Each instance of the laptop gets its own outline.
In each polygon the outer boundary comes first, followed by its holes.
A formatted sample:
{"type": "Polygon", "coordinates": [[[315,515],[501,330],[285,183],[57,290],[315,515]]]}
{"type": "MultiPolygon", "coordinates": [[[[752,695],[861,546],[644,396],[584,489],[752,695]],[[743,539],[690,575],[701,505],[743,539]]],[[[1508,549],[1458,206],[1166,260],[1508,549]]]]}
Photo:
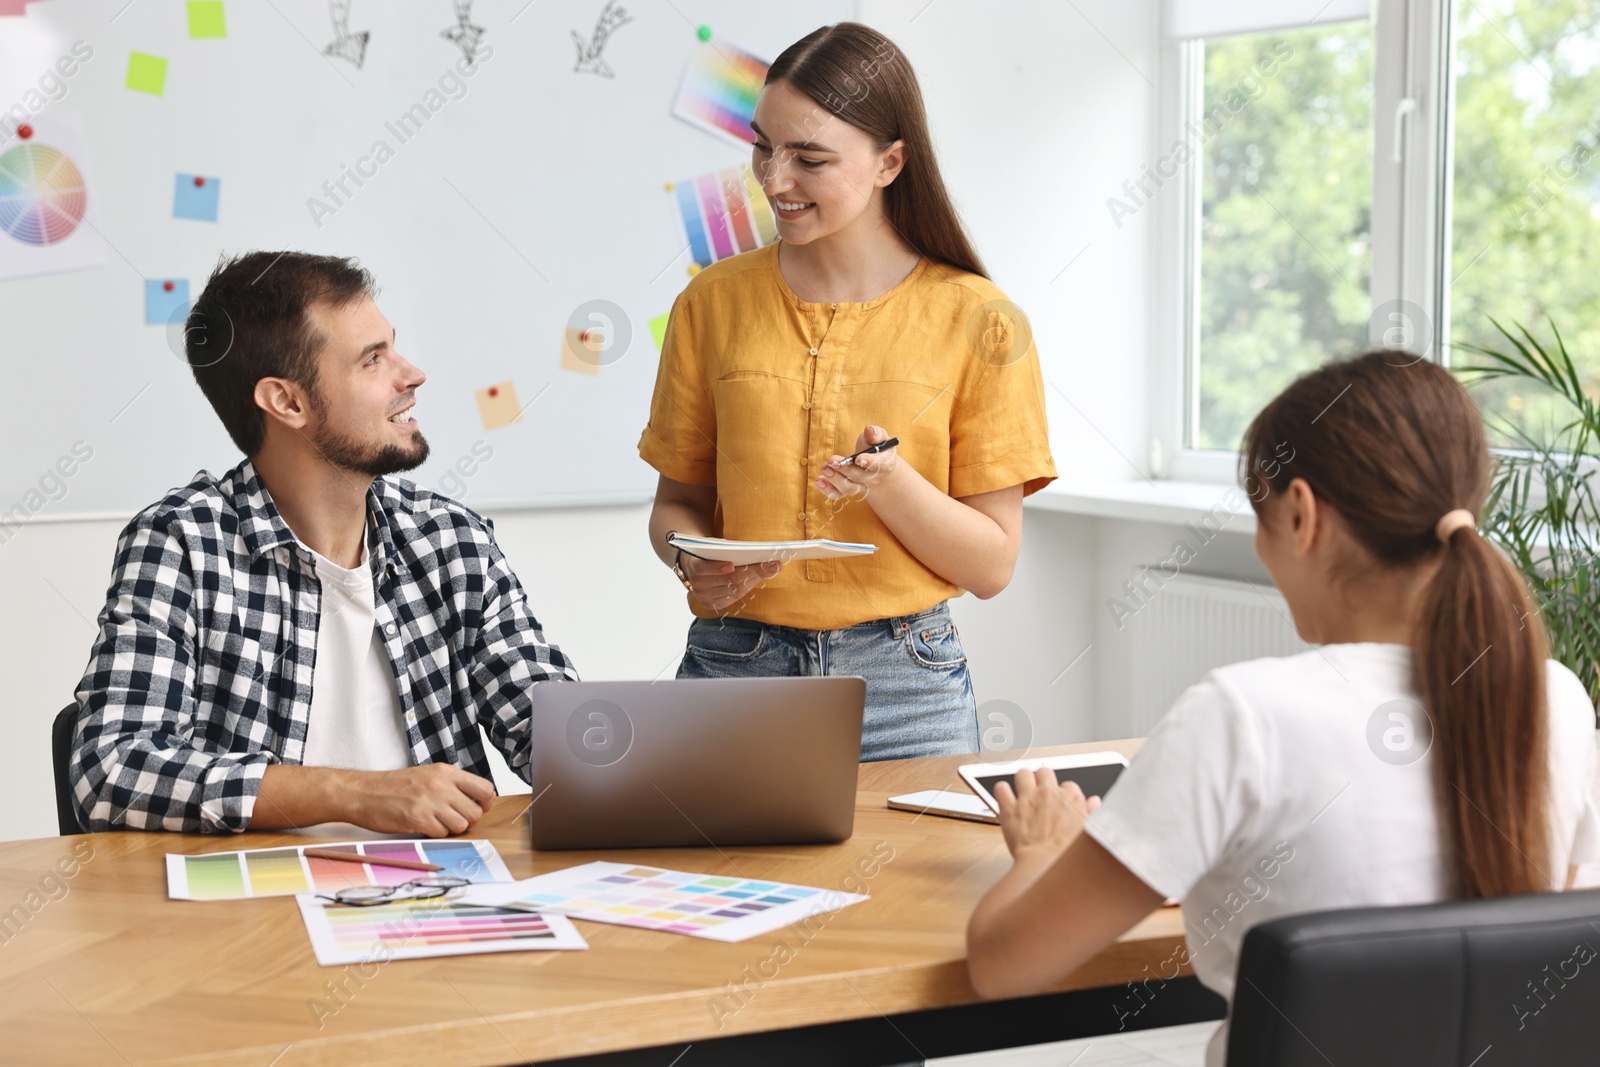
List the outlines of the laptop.
{"type": "Polygon", "coordinates": [[[576,849],[832,843],[850,838],[853,829],[866,681],[858,677],[779,678],[545,683],[532,686],[530,841],[534,849],[576,849]]]}

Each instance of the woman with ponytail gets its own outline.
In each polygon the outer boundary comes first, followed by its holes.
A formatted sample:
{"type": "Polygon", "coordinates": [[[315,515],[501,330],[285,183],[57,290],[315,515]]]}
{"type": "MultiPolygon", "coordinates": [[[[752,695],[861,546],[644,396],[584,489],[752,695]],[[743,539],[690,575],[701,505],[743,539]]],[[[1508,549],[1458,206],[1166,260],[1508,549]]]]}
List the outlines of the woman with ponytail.
{"type": "MultiPolygon", "coordinates": [[[[1579,679],[1548,656],[1537,608],[1516,569],[1477,530],[1491,469],[1480,416],[1462,386],[1436,364],[1375,352],[1305,374],[1268,405],[1246,431],[1240,471],[1257,514],[1256,550],[1313,651],[1219,668],[1185,693],[1157,726],[1103,803],[1043,774],[1024,773],[997,799],[1014,866],[978,905],[968,930],[970,974],[979,992],[1002,997],[1042,991],[1099,952],[1167,897],[1183,900],[1188,959],[1200,981],[1231,999],[1239,946],[1251,925],[1287,914],[1356,906],[1408,904],[1546,891],[1570,886],[1575,865],[1600,859],[1600,819],[1590,792],[1595,773],[1595,712],[1579,679]]],[[[1223,1064],[1226,1025],[1212,1037],[1207,1063],[1223,1064]]]]}
{"type": "Polygon", "coordinates": [[[671,310],[641,455],[661,475],[649,525],[653,549],[686,587],[693,619],[679,678],[859,674],[867,682],[862,761],[977,751],[978,719],[964,650],[945,602],[965,591],[991,598],[1008,585],[1020,546],[1023,498],[1056,477],[1047,438],[1042,377],[1026,322],[986,275],[948,196],[935,158],[917,80],[906,58],[887,38],[863,24],[842,23],[817,30],[786,49],[770,67],[752,122],[752,171],[762,187],[751,215],[730,221],[733,233],[775,224],[777,242],[721,260],[694,276],[671,310]],[[764,541],[828,539],[877,545],[871,556],[736,566],[697,558],[670,543],[673,534],[764,541]]]}

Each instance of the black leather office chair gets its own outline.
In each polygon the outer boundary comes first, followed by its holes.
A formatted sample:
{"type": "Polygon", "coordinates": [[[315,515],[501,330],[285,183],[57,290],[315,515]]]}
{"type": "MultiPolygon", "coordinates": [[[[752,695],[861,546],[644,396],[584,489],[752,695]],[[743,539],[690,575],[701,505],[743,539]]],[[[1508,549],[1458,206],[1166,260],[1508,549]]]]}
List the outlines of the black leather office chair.
{"type": "Polygon", "coordinates": [[[1574,1067],[1600,1064],[1600,889],[1415,906],[1326,911],[1274,920],[1250,929],[1242,945],[1228,1046],[1228,1067],[1414,1067],[1574,1067]]]}
{"type": "Polygon", "coordinates": [[[68,766],[78,708],[75,702],[62,709],[55,717],[52,728],[52,758],[59,831],[63,836],[83,833],[72,798],[68,774],[68,766]]]}

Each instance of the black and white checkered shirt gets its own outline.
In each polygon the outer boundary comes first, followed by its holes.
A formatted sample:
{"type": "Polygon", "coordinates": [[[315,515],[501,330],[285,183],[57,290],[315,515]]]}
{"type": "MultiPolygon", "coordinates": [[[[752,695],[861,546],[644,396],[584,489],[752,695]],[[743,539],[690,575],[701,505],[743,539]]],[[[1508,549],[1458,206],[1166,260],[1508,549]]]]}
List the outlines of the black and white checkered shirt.
{"type": "MultiPolygon", "coordinates": [[[[134,518],[121,534],[97,640],[76,695],[80,707],[69,774],[79,817],[90,831],[124,828],[202,832],[243,831],[249,824],[263,771],[271,762],[302,763],[312,694],[322,588],[311,555],[285,523],[248,460],[219,479],[204,472],[134,518]]],[[[489,779],[479,722],[518,775],[528,775],[531,684],[546,680],[576,680],[577,674],[559,648],[547,642],[516,578],[494,540],[492,522],[458,503],[396,478],[378,478],[368,493],[367,553],[374,573],[376,620],[395,675],[414,762],[447,762],[489,779]]]]}

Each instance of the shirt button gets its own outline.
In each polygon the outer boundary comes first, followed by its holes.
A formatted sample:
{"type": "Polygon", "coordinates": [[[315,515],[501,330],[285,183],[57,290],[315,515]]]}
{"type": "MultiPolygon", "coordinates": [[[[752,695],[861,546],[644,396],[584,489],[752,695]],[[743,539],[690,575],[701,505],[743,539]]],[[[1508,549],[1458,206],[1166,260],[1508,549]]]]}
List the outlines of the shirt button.
{"type": "Polygon", "coordinates": [[[812,406],[810,402],[809,401],[801,403],[804,410],[810,410],[812,406]]]}
{"type": "Polygon", "coordinates": [[[804,524],[807,518],[806,514],[802,512],[797,515],[797,521],[804,524]]]}
{"type": "Polygon", "coordinates": [[[397,633],[397,626],[393,623],[385,624],[385,631],[388,635],[393,636],[397,633]]]}
{"type": "Polygon", "coordinates": [[[808,353],[812,356],[817,356],[819,353],[819,349],[815,347],[811,347],[808,353]]]}

